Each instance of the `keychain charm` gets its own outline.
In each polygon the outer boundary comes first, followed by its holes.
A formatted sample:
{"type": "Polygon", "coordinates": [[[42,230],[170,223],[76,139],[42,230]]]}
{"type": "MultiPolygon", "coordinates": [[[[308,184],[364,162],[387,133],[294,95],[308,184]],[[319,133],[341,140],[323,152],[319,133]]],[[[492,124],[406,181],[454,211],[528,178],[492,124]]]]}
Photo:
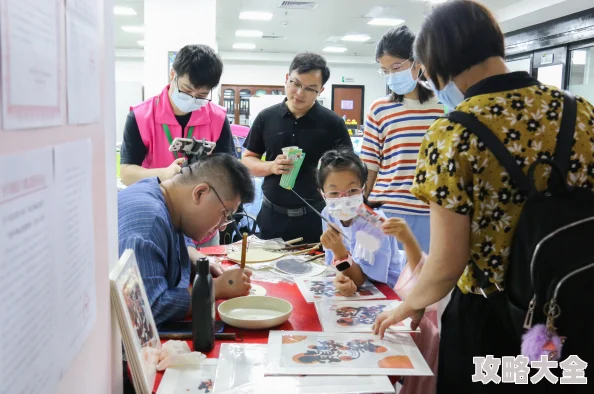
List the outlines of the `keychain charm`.
{"type": "Polygon", "coordinates": [[[528,357],[530,361],[539,361],[543,355],[548,357],[549,360],[553,361],[561,359],[561,352],[565,337],[561,337],[557,334],[557,330],[554,324],[555,319],[558,318],[561,312],[559,307],[556,302],[554,297],[549,303],[545,304],[545,312],[547,316],[546,324],[538,324],[528,330],[522,337],[521,351],[523,355],[528,357]]]}

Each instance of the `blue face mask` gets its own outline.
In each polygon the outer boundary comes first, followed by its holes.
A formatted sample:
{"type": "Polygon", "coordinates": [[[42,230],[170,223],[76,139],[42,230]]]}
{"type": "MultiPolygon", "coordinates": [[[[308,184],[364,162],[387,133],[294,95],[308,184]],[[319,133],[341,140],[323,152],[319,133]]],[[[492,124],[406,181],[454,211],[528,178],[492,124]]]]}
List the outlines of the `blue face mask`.
{"type": "Polygon", "coordinates": [[[410,93],[415,89],[417,84],[417,80],[413,79],[412,74],[412,67],[414,66],[414,62],[410,69],[408,69],[403,71],[391,73],[385,77],[386,83],[391,90],[395,93],[399,95],[404,95],[410,93]]]}
{"type": "Polygon", "coordinates": [[[438,100],[443,104],[447,106],[449,110],[452,110],[464,100],[464,96],[453,81],[450,81],[442,90],[438,90],[432,80],[429,79],[427,82],[431,90],[435,92],[438,100]]]}

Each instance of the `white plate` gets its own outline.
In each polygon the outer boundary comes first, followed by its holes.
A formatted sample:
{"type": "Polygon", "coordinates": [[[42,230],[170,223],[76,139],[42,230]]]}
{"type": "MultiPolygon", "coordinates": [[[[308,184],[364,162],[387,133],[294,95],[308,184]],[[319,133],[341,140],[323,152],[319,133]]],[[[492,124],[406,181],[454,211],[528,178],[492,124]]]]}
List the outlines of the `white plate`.
{"type": "MultiPolygon", "coordinates": [[[[246,264],[256,263],[260,263],[272,261],[280,258],[284,256],[283,253],[268,251],[268,250],[252,248],[247,250],[246,255],[246,264]]],[[[227,255],[227,259],[237,262],[241,262],[241,250],[238,250],[231,252],[227,255]]]]}
{"type": "Polygon", "coordinates": [[[218,309],[221,319],[226,323],[235,327],[249,329],[263,329],[275,327],[285,322],[289,319],[293,308],[289,302],[275,297],[250,296],[236,298],[226,301],[219,305],[218,309]]]}

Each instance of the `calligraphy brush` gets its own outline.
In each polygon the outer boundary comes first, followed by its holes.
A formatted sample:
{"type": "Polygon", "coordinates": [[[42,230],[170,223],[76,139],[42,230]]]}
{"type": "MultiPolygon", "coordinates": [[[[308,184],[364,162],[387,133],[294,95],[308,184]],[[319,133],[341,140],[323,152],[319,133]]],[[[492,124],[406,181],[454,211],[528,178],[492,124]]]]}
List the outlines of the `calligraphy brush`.
{"type": "Polygon", "coordinates": [[[247,233],[243,233],[242,243],[242,247],[241,260],[240,268],[243,269],[245,268],[247,253],[247,241],[248,235],[247,233]]]}
{"type": "Polygon", "coordinates": [[[317,210],[298,194],[293,190],[295,189],[289,189],[300,199],[312,210],[323,220],[331,227],[340,234],[349,242],[351,242],[349,238],[342,232],[332,223],[326,218],[317,210]]]}

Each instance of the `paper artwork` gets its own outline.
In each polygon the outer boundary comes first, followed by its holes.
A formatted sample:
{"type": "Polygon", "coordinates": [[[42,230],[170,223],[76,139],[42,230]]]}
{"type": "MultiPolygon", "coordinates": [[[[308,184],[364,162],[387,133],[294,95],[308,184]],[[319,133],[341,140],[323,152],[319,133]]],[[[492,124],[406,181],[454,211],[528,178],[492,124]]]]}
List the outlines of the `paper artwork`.
{"type": "Polygon", "coordinates": [[[110,272],[111,292],[112,302],[116,311],[122,335],[126,356],[130,364],[134,386],[138,394],[151,393],[156,375],[156,367],[158,363],[161,346],[158,333],[135,256],[133,250],[127,249],[121,257],[118,265],[110,272]]]}
{"type": "Polygon", "coordinates": [[[266,375],[275,375],[395,375],[399,376],[416,375],[429,376],[433,374],[409,334],[399,334],[387,333],[383,340],[372,334],[270,331],[266,375]]]}
{"type": "MultiPolygon", "coordinates": [[[[380,313],[395,309],[402,301],[341,301],[325,300],[320,302],[316,302],[316,308],[323,330],[327,332],[371,332],[376,318],[380,313]]],[[[390,330],[401,332],[409,332],[413,331],[410,326],[412,320],[408,318],[391,327],[390,330]]]]}
{"type": "Polygon", "coordinates": [[[157,394],[175,394],[179,393],[192,394],[200,394],[213,393],[217,363],[218,359],[207,359],[203,361],[198,370],[194,367],[171,367],[167,368],[158,389],[157,394]]]}
{"type": "Polygon", "coordinates": [[[222,344],[215,382],[215,392],[227,394],[277,394],[281,392],[288,394],[324,394],[328,393],[339,394],[362,393],[393,393],[394,389],[387,376],[333,376],[331,380],[324,376],[265,376],[265,372],[267,361],[268,346],[261,344],[222,344]]]}
{"type": "Polygon", "coordinates": [[[358,300],[367,299],[384,299],[387,297],[375,287],[371,282],[367,281],[359,288],[355,294],[350,297],[346,297],[337,291],[331,278],[309,279],[299,278],[295,278],[295,281],[305,299],[309,303],[325,299],[348,300],[356,299],[358,300]]]}

